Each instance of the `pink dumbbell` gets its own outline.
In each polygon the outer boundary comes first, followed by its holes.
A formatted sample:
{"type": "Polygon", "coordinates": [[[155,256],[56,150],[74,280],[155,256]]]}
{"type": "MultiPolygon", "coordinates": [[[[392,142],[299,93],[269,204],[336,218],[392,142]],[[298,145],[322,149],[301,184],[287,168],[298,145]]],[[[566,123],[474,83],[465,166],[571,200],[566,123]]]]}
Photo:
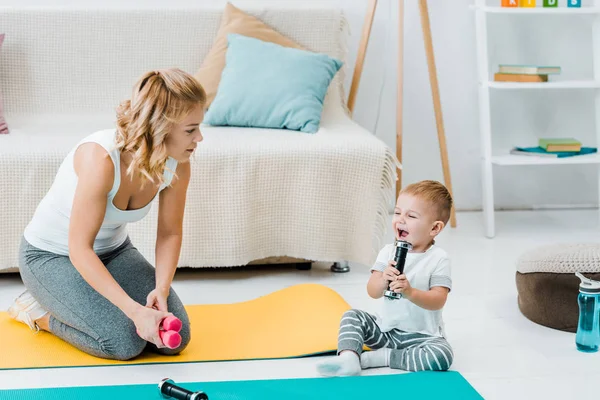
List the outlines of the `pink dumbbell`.
{"type": "Polygon", "coordinates": [[[163,320],[161,324],[162,329],[165,331],[173,331],[178,332],[182,329],[182,324],[181,320],[174,316],[170,316],[163,319],[163,320]]]}
{"type": "Polygon", "coordinates": [[[171,349],[174,349],[180,346],[182,339],[179,333],[174,331],[160,331],[159,334],[162,341],[164,345],[171,349]]]}
{"type": "Polygon", "coordinates": [[[180,346],[182,339],[179,333],[182,327],[182,322],[177,318],[173,316],[169,316],[162,321],[161,326],[162,330],[158,331],[163,344],[169,348],[174,349],[180,346]]]}
{"type": "MultiPolygon", "coordinates": [[[[182,327],[182,322],[178,318],[173,316],[169,316],[162,320],[160,327],[159,335],[163,344],[169,348],[174,349],[180,346],[182,339],[179,333],[182,327]]],[[[139,336],[139,331],[137,331],[137,332],[139,336]]]]}

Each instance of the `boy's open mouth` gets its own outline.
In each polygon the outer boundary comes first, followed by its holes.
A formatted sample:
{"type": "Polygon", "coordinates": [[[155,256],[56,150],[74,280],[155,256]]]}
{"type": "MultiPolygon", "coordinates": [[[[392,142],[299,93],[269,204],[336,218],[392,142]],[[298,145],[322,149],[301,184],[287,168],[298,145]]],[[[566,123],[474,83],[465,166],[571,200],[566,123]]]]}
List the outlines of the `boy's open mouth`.
{"type": "Polygon", "coordinates": [[[401,229],[398,229],[398,238],[402,239],[408,236],[409,232],[401,229]]]}

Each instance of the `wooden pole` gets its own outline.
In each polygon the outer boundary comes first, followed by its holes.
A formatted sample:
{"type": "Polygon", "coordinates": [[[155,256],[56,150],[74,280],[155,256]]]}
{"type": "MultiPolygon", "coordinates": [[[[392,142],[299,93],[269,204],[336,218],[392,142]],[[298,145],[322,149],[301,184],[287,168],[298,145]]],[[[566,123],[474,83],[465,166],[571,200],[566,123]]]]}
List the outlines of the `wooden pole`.
{"type": "MultiPolygon", "coordinates": [[[[396,122],[396,156],[402,166],[402,149],[403,115],[403,70],[404,38],[404,0],[398,0],[399,13],[398,14],[398,29],[397,70],[397,99],[396,122]]],[[[398,169],[398,179],[396,185],[396,200],[402,187],[402,169],[398,169]]]]}
{"type": "MultiPolygon", "coordinates": [[[[424,41],[429,72],[429,76],[433,100],[440,152],[443,172],[445,184],[450,193],[453,197],[447,150],[439,91],[432,39],[428,9],[427,0],[419,0],[419,5],[424,41]]],[[[451,212],[450,223],[451,227],[456,227],[456,221],[455,208],[453,207],[451,212]]]]}
{"type": "Polygon", "coordinates": [[[377,0],[369,0],[369,2],[363,26],[363,30],[360,41],[354,70],[348,100],[348,108],[352,116],[353,111],[358,88],[360,82],[369,39],[377,4],[377,0]]]}

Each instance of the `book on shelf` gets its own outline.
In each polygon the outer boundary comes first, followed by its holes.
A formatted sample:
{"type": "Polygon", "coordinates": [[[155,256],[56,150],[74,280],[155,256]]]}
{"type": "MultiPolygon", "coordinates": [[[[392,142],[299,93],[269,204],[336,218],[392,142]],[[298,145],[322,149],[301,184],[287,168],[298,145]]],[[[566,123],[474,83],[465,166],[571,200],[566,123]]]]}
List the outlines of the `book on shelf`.
{"type": "Polygon", "coordinates": [[[501,64],[500,63],[498,71],[499,73],[510,74],[542,75],[559,74],[561,73],[561,66],[550,66],[528,65],[501,64]]]}
{"type": "Polygon", "coordinates": [[[579,152],[582,147],[581,142],[573,138],[540,138],[538,141],[538,146],[549,152],[579,152]]]}
{"type": "Polygon", "coordinates": [[[548,75],[521,74],[494,73],[494,81],[507,82],[548,82],[548,75]]]}
{"type": "Polygon", "coordinates": [[[517,155],[537,157],[563,158],[596,153],[598,148],[587,147],[583,147],[577,152],[567,151],[569,152],[550,152],[538,146],[536,147],[514,147],[510,152],[510,154],[517,155]]]}

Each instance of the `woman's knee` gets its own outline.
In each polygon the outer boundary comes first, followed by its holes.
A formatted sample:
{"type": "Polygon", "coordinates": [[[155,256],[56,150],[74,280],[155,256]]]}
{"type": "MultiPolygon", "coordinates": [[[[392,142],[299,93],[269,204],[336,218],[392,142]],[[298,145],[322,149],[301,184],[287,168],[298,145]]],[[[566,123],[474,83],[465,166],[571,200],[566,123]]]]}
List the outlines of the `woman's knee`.
{"type": "Polygon", "coordinates": [[[106,339],[101,342],[101,346],[102,350],[105,355],[105,358],[123,361],[130,360],[140,355],[144,350],[147,344],[147,342],[136,334],[131,335],[120,335],[106,339]]]}
{"type": "Polygon", "coordinates": [[[186,314],[186,318],[182,321],[182,328],[180,332],[180,333],[182,339],[181,344],[177,350],[181,351],[187,347],[191,340],[191,328],[189,320],[186,314]]]}

